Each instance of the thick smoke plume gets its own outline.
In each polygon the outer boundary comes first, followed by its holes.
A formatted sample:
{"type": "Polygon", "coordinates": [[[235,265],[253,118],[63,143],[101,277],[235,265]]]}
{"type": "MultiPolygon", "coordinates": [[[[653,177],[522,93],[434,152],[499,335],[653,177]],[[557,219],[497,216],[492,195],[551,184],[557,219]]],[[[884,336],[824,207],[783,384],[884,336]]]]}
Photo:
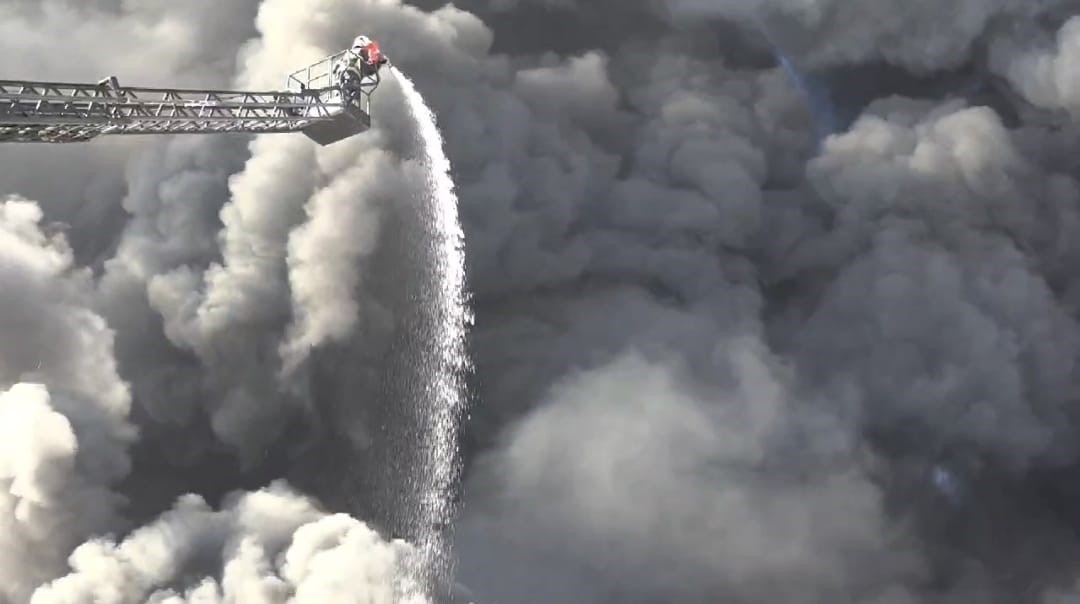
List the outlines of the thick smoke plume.
{"type": "MultiPolygon", "coordinates": [[[[462,439],[469,454],[452,541],[457,575],[478,602],[851,602],[860,604],[1055,603],[1076,600],[1080,576],[1078,419],[1080,155],[1080,7],[1066,0],[861,1],[461,0],[292,0],[133,3],[0,1],[4,77],[95,81],[111,73],[127,84],[279,88],[288,72],[345,46],[359,33],[373,36],[434,109],[454,171],[474,303],[472,409],[462,439]]],[[[323,149],[298,136],[119,139],[65,147],[7,146],[0,155],[0,602],[394,601],[417,537],[446,527],[417,527],[415,469],[425,458],[419,360],[429,353],[430,261],[414,127],[393,77],[385,77],[375,99],[372,132],[323,149]]]]}

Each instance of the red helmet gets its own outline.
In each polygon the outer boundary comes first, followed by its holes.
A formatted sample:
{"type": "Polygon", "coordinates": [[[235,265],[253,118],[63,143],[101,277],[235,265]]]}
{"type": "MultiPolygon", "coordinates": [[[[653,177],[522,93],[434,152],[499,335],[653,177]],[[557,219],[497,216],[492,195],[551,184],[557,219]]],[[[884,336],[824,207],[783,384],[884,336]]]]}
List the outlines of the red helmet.
{"type": "Polygon", "coordinates": [[[377,42],[372,41],[365,47],[368,55],[368,61],[371,63],[379,63],[382,57],[381,51],[377,42]]]}

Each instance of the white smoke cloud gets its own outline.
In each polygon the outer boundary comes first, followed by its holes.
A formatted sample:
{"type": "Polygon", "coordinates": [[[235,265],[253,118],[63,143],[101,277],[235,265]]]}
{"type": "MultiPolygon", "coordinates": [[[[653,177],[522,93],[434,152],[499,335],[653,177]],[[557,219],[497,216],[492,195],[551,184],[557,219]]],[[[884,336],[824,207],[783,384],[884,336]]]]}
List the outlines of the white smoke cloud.
{"type": "MultiPolygon", "coordinates": [[[[228,142],[169,142],[133,163],[126,207],[134,215],[96,293],[87,274],[79,280],[86,303],[95,303],[126,331],[120,337],[125,368],[135,370],[140,399],[157,419],[190,426],[199,417],[181,408],[193,404],[209,406],[218,437],[251,453],[275,438],[291,396],[275,390],[274,377],[281,361],[272,356],[291,319],[286,351],[293,365],[314,345],[347,338],[360,322],[357,310],[361,271],[355,262],[374,252],[381,224],[376,204],[393,202],[401,193],[391,175],[399,168],[379,145],[376,135],[315,153],[311,143],[300,137],[271,137],[257,140],[243,169],[243,152],[228,142]],[[200,371],[181,356],[184,346],[203,357],[200,371]],[[217,242],[212,233],[222,227],[223,255],[216,269],[217,242]],[[353,220],[342,220],[343,205],[353,204],[353,220]],[[157,330],[163,318],[165,333],[140,333],[139,329],[157,330]],[[222,205],[224,191],[233,194],[230,202],[222,205]]],[[[298,601],[320,601],[339,596],[343,576],[371,575],[370,589],[350,593],[367,601],[392,601],[388,568],[402,552],[373,553],[382,540],[358,521],[340,515],[298,532],[278,579],[260,576],[268,560],[243,543],[221,577],[188,585],[174,596],[198,598],[250,593],[274,598],[292,589],[298,601]],[[341,547],[327,550],[329,541],[344,541],[341,547]]],[[[163,600],[173,595],[148,592],[174,584],[205,563],[203,541],[223,524],[187,496],[163,523],[177,522],[189,555],[165,550],[155,569],[138,568],[140,563],[108,552],[128,546],[142,552],[139,536],[155,541],[156,524],[135,532],[115,548],[104,541],[87,542],[71,558],[76,573],[42,589],[37,599],[80,597],[163,600]]],[[[248,72],[238,79],[249,86],[295,66],[296,31],[306,21],[280,18],[295,6],[264,7],[259,25],[278,23],[278,31],[264,31],[264,49],[248,49],[248,72]],[[288,60],[274,64],[273,52],[288,60]]],[[[37,535],[54,549],[43,548],[44,570],[11,583],[20,602],[35,584],[48,579],[73,547],[93,531],[115,530],[100,513],[90,514],[66,536],[37,535]]],[[[40,471],[32,451],[20,451],[12,471],[18,497],[42,498],[65,485],[54,484],[65,464],[62,447],[54,454],[58,470],[40,471]]],[[[61,432],[65,415],[48,414],[47,400],[29,421],[51,425],[44,437],[75,448],[80,426],[61,432]]],[[[312,59],[341,46],[318,30],[317,20],[306,19],[315,26],[309,50],[312,59]]],[[[117,446],[125,463],[128,437],[89,443],[88,460],[117,446]]],[[[40,215],[12,204],[13,224],[40,219],[40,215]]],[[[71,358],[86,361],[96,357],[75,346],[71,358]]],[[[98,362],[112,368],[112,353],[98,355],[98,362]]],[[[65,247],[55,263],[74,261],[65,247]]],[[[376,8],[393,14],[396,3],[376,8]]],[[[53,332],[50,345],[64,345],[53,332]]],[[[21,550],[17,542],[4,552],[21,550]]],[[[16,341],[27,339],[13,329],[16,341]]],[[[11,295],[27,292],[11,287],[11,295]]]]}
{"type": "MultiPolygon", "coordinates": [[[[114,74],[123,85],[219,88],[227,85],[237,66],[236,51],[241,42],[254,34],[253,20],[258,4],[257,0],[238,0],[225,5],[202,1],[175,3],[158,1],[131,3],[89,0],[45,0],[41,2],[0,1],[0,32],[9,43],[0,60],[5,79],[14,79],[93,83],[114,74]]],[[[36,199],[53,219],[84,227],[72,233],[72,243],[83,262],[107,251],[111,243],[103,233],[115,233],[120,224],[115,201],[126,192],[123,165],[156,142],[152,139],[116,137],[95,142],[95,153],[87,154],[83,148],[40,148],[24,145],[0,147],[0,175],[7,189],[36,199]]]]}
{"type": "Polygon", "coordinates": [[[408,583],[402,567],[410,549],[404,542],[387,542],[358,520],[319,511],[313,503],[280,484],[252,494],[240,495],[218,512],[194,495],[181,498],[172,511],[116,543],[96,535],[123,530],[122,499],[112,488],[129,472],[128,447],[135,435],[127,420],[130,396],[113,363],[111,330],[86,306],[94,294],[86,273],[72,270],[72,253],[61,236],[49,237],[41,228],[42,211],[31,201],[12,199],[0,204],[0,308],[0,327],[13,338],[5,340],[0,366],[6,380],[32,371],[48,384],[18,383],[0,394],[0,486],[0,593],[9,602],[91,602],[198,601],[240,598],[245,601],[283,602],[347,601],[398,602],[393,590],[408,583]],[[223,572],[191,580],[208,562],[223,572]],[[64,576],[65,559],[74,572],[64,576]],[[177,591],[171,586],[191,581],[177,591]]]}
{"type": "MultiPolygon", "coordinates": [[[[251,144],[251,156],[241,171],[229,179],[230,200],[221,208],[222,259],[207,266],[180,265],[146,279],[150,303],[166,320],[166,332],[174,344],[195,351],[213,377],[212,391],[223,392],[211,413],[215,433],[250,456],[255,455],[277,436],[287,409],[302,407],[305,394],[279,390],[276,377],[283,369],[288,375],[306,360],[311,351],[325,343],[347,339],[360,325],[361,261],[376,250],[381,223],[379,206],[393,201],[403,187],[394,176],[397,167],[377,150],[379,132],[318,151],[303,137],[260,136],[251,144]],[[280,348],[283,359],[265,353],[280,348]]],[[[267,87],[280,85],[283,74],[327,55],[346,41],[345,30],[332,35],[317,18],[319,2],[306,6],[268,3],[261,6],[257,25],[262,36],[244,50],[245,68],[236,81],[240,86],[267,87]]]]}
{"type": "Polygon", "coordinates": [[[116,527],[121,499],[110,490],[130,469],[126,448],[134,434],[127,420],[130,399],[127,387],[119,378],[112,357],[112,333],[101,318],[89,309],[90,293],[87,275],[72,268],[72,253],[62,236],[48,236],[41,228],[42,213],[37,203],[14,197],[0,202],[0,329],[5,335],[0,351],[0,513],[0,597],[22,602],[38,583],[59,572],[69,549],[95,531],[116,527]]]}
{"type": "MultiPolygon", "coordinates": [[[[974,0],[952,3],[500,2],[498,15],[478,1],[423,10],[392,0],[268,0],[259,4],[0,2],[9,72],[89,81],[116,72],[124,83],[280,87],[286,73],[345,45],[356,33],[372,33],[436,108],[455,169],[477,306],[478,399],[470,434],[486,451],[471,473],[458,541],[463,574],[480,594],[517,602],[704,601],[1017,602],[1003,567],[1034,593],[1077,566],[1067,555],[1069,520],[1051,519],[1045,539],[1026,530],[1047,514],[1024,473],[1073,456],[1076,442],[1069,394],[1074,388],[1078,177],[1067,137],[1028,123],[1017,130],[991,108],[897,99],[877,103],[812,161],[810,124],[775,69],[741,59],[702,16],[775,26],[803,62],[817,67],[882,60],[921,74],[958,67],[995,22],[1043,12],[1064,3],[974,0]],[[972,497],[959,503],[968,525],[920,499],[933,485],[904,477],[937,459],[977,458],[984,464],[950,469],[972,497]],[[919,426],[914,444],[891,444],[899,419],[919,426]],[[986,546],[1007,527],[1029,537],[986,546]],[[977,572],[950,564],[961,557],[987,568],[977,572]],[[580,49],[558,57],[534,46],[580,49]],[[986,539],[952,541],[965,530],[986,539]]],[[[394,256],[415,243],[401,235],[415,167],[407,158],[409,123],[390,79],[377,96],[373,132],[325,150],[293,135],[99,142],[96,147],[4,149],[0,187],[41,198],[41,206],[9,201],[0,217],[0,366],[4,424],[21,442],[0,452],[0,591],[17,602],[80,601],[388,601],[408,546],[383,541],[356,518],[326,513],[282,484],[212,505],[213,496],[184,496],[167,513],[138,497],[125,509],[115,495],[150,483],[153,465],[128,474],[132,421],[164,436],[142,440],[189,474],[214,473],[195,464],[224,447],[278,477],[266,450],[292,440],[296,410],[323,416],[325,433],[306,437],[371,442],[406,409],[376,397],[404,286],[414,276],[394,256]],[[74,252],[40,225],[47,219],[68,221],[74,252]],[[365,590],[333,591],[343,578],[365,590]]],[[[1056,47],[1048,38],[989,36],[992,68],[1034,105],[1070,110],[1069,59],[1074,22],[1066,22],[1056,47]]],[[[342,509],[375,509],[384,489],[339,485],[370,473],[371,451],[356,448],[317,463],[333,480],[342,509]]],[[[395,461],[422,444],[411,441],[377,458],[395,461]]],[[[380,473],[400,481],[400,462],[380,473]]]]}
{"type": "MultiPolygon", "coordinates": [[[[857,468],[838,461],[850,455],[853,442],[836,419],[801,411],[756,344],[721,339],[715,354],[729,363],[738,383],[730,392],[697,382],[679,365],[629,352],[609,364],[563,379],[553,387],[545,403],[507,434],[506,443],[482,462],[475,495],[483,513],[470,518],[482,530],[463,546],[478,549],[473,555],[498,569],[503,552],[535,551],[549,558],[570,560],[599,575],[596,580],[622,601],[653,601],[661,596],[694,602],[714,601],[719,593],[736,601],[823,599],[843,593],[873,593],[918,570],[915,559],[890,537],[879,491],[857,468]],[[793,438],[800,440],[807,449],[785,451],[793,438]]],[[[549,601],[561,588],[554,586],[527,596],[513,587],[484,594],[493,601],[524,597],[527,602],[549,601]]],[[[473,573],[492,574],[490,569],[473,568],[473,573]]]]}
{"type": "Polygon", "coordinates": [[[1075,119],[1080,113],[1080,78],[1077,74],[1076,66],[1080,60],[1080,17],[1073,17],[1064,23],[1058,31],[1055,39],[1051,40],[1035,27],[1019,27],[993,40],[990,55],[990,67],[1008,81],[1027,101],[1041,108],[1066,110],[1075,119]]]}
{"type": "Polygon", "coordinates": [[[11,43],[1,62],[11,79],[42,79],[65,82],[92,81],[110,75],[117,75],[121,81],[136,80],[145,86],[216,85],[224,83],[234,69],[236,44],[254,33],[252,22],[258,3],[253,0],[241,0],[225,5],[200,0],[179,4],[155,0],[120,6],[110,1],[44,0],[40,2],[7,1],[0,5],[2,32],[11,43]]]}
{"type": "Polygon", "coordinates": [[[307,356],[307,351],[330,341],[343,340],[352,335],[363,313],[355,297],[360,285],[363,260],[374,252],[378,241],[380,221],[379,208],[380,199],[392,204],[394,195],[405,188],[395,178],[395,167],[389,157],[372,153],[363,162],[347,169],[338,179],[310,199],[310,221],[291,233],[288,244],[289,279],[294,302],[294,319],[282,349],[286,369],[293,367],[307,356]]]}
{"type": "Polygon", "coordinates": [[[199,496],[185,496],[156,521],[133,532],[119,544],[100,538],[81,545],[71,554],[72,573],[40,587],[29,602],[43,604],[92,601],[112,604],[244,601],[271,604],[329,602],[367,602],[373,604],[391,604],[404,601],[419,604],[425,601],[421,595],[401,600],[395,590],[409,588],[404,566],[411,548],[402,541],[387,542],[357,520],[342,514],[327,514],[318,510],[314,503],[280,484],[236,497],[223,510],[213,510],[199,496]],[[191,570],[209,565],[222,569],[220,578],[191,576],[191,570]]]}
{"type": "Polygon", "coordinates": [[[2,564],[0,593],[6,600],[23,601],[38,584],[60,572],[67,552],[83,538],[98,530],[117,525],[116,512],[121,500],[107,488],[124,473],[126,458],[108,459],[109,434],[99,434],[103,427],[94,425],[96,418],[78,417],[90,403],[85,399],[55,401],[41,384],[18,384],[0,395],[0,435],[4,438],[0,454],[0,526],[4,529],[0,542],[0,560],[2,564]]]}

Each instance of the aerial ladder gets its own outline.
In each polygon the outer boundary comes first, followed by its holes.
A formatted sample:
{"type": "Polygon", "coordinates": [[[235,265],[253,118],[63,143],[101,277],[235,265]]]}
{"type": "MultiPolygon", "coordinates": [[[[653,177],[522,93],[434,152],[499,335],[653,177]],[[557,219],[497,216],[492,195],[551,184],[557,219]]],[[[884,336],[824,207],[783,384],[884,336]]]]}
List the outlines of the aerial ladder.
{"type": "Polygon", "coordinates": [[[0,143],[71,143],[88,141],[104,135],[248,133],[278,133],[301,132],[321,145],[328,145],[368,130],[371,125],[371,95],[379,84],[379,71],[364,73],[348,67],[355,56],[349,49],[326,57],[287,76],[285,90],[264,92],[122,87],[115,76],[90,84],[0,80],[0,143]]]}

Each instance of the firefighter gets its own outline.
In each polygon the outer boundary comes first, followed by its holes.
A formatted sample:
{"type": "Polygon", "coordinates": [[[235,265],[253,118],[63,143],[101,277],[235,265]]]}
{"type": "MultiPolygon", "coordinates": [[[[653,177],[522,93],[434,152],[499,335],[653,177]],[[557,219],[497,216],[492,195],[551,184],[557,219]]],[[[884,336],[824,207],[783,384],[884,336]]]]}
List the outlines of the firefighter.
{"type": "Polygon", "coordinates": [[[347,54],[347,61],[340,75],[342,92],[350,100],[358,99],[362,92],[364,79],[373,77],[377,79],[380,68],[388,62],[387,58],[381,53],[378,44],[366,36],[361,35],[355,39],[347,54]]]}
{"type": "Polygon", "coordinates": [[[359,75],[363,78],[376,75],[381,67],[387,63],[387,59],[381,52],[378,43],[363,35],[360,35],[354,41],[351,50],[356,57],[351,66],[354,65],[358,68],[359,75]]]}

